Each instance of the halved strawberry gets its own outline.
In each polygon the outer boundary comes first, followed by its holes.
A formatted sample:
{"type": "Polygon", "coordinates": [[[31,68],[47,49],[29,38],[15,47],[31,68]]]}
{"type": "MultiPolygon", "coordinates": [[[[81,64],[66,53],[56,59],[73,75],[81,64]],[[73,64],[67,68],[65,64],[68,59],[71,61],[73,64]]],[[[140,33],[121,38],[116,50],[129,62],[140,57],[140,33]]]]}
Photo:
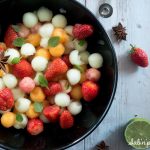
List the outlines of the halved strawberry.
{"type": "Polygon", "coordinates": [[[5,88],[1,90],[0,91],[0,110],[5,111],[12,108],[14,105],[14,98],[12,93],[10,89],[9,88],[5,88]]]}
{"type": "Polygon", "coordinates": [[[90,101],[94,100],[94,99],[98,94],[100,88],[99,88],[98,84],[97,84],[92,81],[85,81],[84,83],[83,81],[82,88],[82,92],[84,100],[89,102],[90,101]]]}
{"type": "Polygon", "coordinates": [[[9,48],[13,48],[14,47],[13,42],[18,36],[16,31],[13,29],[12,25],[10,25],[7,30],[4,37],[4,41],[7,47],[9,48]]]}
{"type": "Polygon", "coordinates": [[[47,69],[45,73],[45,76],[47,79],[49,81],[55,78],[56,76],[61,75],[66,73],[68,69],[68,67],[64,61],[60,58],[57,58],[55,59],[49,64],[47,69]]]}
{"type": "Polygon", "coordinates": [[[58,120],[60,111],[60,107],[55,105],[51,106],[46,106],[43,111],[43,113],[47,119],[51,122],[56,122],[58,120]]]}
{"type": "Polygon", "coordinates": [[[34,118],[36,119],[30,119],[28,122],[27,127],[27,131],[32,135],[37,135],[41,133],[44,129],[44,127],[43,123],[40,119],[34,118]]]}
{"type": "Polygon", "coordinates": [[[68,110],[64,110],[61,115],[59,121],[61,128],[64,129],[71,128],[73,126],[74,122],[74,118],[68,110]]]}
{"type": "Polygon", "coordinates": [[[84,39],[92,35],[94,31],[93,30],[93,26],[88,24],[75,24],[75,26],[73,28],[73,33],[74,37],[80,40],[84,39]]]}
{"type": "Polygon", "coordinates": [[[53,96],[62,91],[62,89],[60,83],[56,82],[49,82],[48,84],[48,88],[43,88],[43,90],[47,97],[48,96],[53,96]]]}
{"type": "Polygon", "coordinates": [[[34,73],[33,69],[32,68],[30,63],[24,59],[23,59],[17,64],[13,65],[13,73],[17,78],[32,77],[34,73]]]}

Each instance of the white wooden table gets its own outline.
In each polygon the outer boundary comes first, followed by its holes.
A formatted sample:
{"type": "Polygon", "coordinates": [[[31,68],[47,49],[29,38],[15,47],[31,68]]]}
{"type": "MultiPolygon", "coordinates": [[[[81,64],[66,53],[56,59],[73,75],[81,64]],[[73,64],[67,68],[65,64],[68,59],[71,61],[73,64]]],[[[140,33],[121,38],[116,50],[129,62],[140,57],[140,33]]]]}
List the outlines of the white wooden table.
{"type": "Polygon", "coordinates": [[[118,85],[115,97],[112,105],[106,117],[95,131],[84,140],[72,147],[67,150],[94,150],[95,145],[99,143],[101,140],[105,140],[108,145],[110,146],[110,150],[132,150],[125,142],[123,134],[125,125],[130,119],[135,117],[136,114],[138,117],[142,117],[150,119],[150,67],[144,69],[136,67],[130,60],[128,56],[128,51],[130,47],[130,43],[135,44],[140,47],[144,49],[150,55],[150,0],[108,0],[111,5],[112,5],[114,10],[113,15],[109,18],[103,18],[99,16],[98,9],[100,5],[106,0],[77,0],[91,10],[98,19],[103,25],[110,37],[113,43],[117,55],[119,72],[118,85]],[[118,22],[122,22],[123,25],[126,26],[128,34],[127,41],[124,41],[119,44],[114,42],[114,38],[111,31],[112,26],[115,26],[118,22]]]}

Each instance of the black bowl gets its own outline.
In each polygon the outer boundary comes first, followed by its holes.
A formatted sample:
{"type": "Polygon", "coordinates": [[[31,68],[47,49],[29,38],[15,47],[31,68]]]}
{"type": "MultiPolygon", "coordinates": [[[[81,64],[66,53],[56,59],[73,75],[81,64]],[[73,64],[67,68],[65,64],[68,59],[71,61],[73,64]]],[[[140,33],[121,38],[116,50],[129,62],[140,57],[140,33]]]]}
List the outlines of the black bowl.
{"type": "Polygon", "coordinates": [[[51,149],[63,149],[71,146],[75,144],[80,141],[92,132],[100,123],[103,119],[107,113],[113,100],[116,88],[117,82],[117,73],[118,75],[116,57],[114,49],[103,27],[93,15],[92,13],[83,6],[77,2],[73,0],[2,0],[0,3],[0,37],[2,41],[3,35],[6,29],[7,25],[14,23],[21,22],[22,16],[24,12],[37,10],[41,6],[45,6],[53,10],[54,14],[59,13],[59,9],[62,8],[66,10],[66,16],[68,20],[68,24],[83,23],[88,23],[93,25],[95,30],[93,36],[88,39],[89,44],[88,48],[89,52],[93,53],[96,52],[101,53],[104,59],[104,64],[101,69],[102,75],[100,82],[101,90],[98,97],[94,101],[89,103],[83,101],[83,109],[82,113],[75,117],[75,123],[74,127],[68,130],[62,130],[57,124],[51,125],[52,124],[45,125],[45,129],[43,133],[37,136],[31,136],[24,130],[16,130],[12,128],[8,129],[4,129],[3,127],[0,127],[0,146],[4,148],[11,149],[22,149],[26,150],[31,149],[42,150],[51,149]],[[104,45],[100,40],[104,41],[104,45]]]}

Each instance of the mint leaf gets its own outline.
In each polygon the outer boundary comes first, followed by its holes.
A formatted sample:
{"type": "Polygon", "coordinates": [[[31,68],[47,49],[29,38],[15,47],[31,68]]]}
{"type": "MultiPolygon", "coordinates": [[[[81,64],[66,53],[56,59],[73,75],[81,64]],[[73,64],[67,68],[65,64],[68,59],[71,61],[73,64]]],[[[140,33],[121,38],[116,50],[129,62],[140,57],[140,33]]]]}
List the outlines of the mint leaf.
{"type": "Polygon", "coordinates": [[[56,47],[59,43],[60,39],[60,37],[56,36],[55,37],[51,37],[48,42],[48,45],[52,47],[56,47]]]}
{"type": "Polygon", "coordinates": [[[13,58],[14,59],[10,62],[13,64],[16,64],[20,62],[20,58],[18,57],[17,57],[13,58]]]}
{"type": "Polygon", "coordinates": [[[20,31],[20,27],[17,25],[12,25],[12,28],[18,33],[20,31]]]}
{"type": "Polygon", "coordinates": [[[38,80],[41,87],[48,87],[48,82],[46,78],[42,75],[39,75],[38,80]]]}
{"type": "Polygon", "coordinates": [[[18,122],[22,122],[23,120],[23,118],[21,114],[16,114],[16,119],[18,122]]]}
{"type": "Polygon", "coordinates": [[[84,72],[83,68],[79,65],[74,65],[74,67],[80,71],[82,74],[84,72]]]}
{"type": "Polygon", "coordinates": [[[42,112],[43,108],[43,107],[42,103],[36,102],[32,105],[34,106],[34,111],[37,112],[42,112]]]}
{"type": "Polygon", "coordinates": [[[13,42],[13,45],[17,47],[21,47],[24,43],[25,45],[25,39],[20,37],[16,38],[13,42]]]}
{"type": "Polygon", "coordinates": [[[85,40],[81,40],[77,43],[81,46],[83,46],[85,44],[85,40]]]}

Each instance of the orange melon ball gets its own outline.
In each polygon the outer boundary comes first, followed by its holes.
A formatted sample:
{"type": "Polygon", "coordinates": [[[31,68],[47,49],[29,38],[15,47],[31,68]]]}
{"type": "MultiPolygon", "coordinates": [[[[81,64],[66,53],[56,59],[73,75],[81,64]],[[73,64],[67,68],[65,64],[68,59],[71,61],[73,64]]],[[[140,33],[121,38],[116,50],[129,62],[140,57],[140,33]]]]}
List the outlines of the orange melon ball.
{"type": "Polygon", "coordinates": [[[31,100],[35,102],[43,102],[45,99],[45,95],[42,89],[43,88],[37,87],[36,87],[31,91],[30,96],[31,100]]]}
{"type": "MultiPolygon", "coordinates": [[[[10,69],[8,64],[5,65],[6,69],[6,73],[9,73],[10,69]]],[[[1,68],[0,71],[0,77],[3,77],[5,73],[1,68]]]]}
{"type": "Polygon", "coordinates": [[[0,43],[0,49],[3,51],[5,51],[7,48],[5,43],[1,42],[0,43]]]}
{"type": "Polygon", "coordinates": [[[82,98],[82,94],[81,87],[80,85],[76,85],[74,86],[73,86],[71,91],[70,94],[71,98],[74,100],[80,100],[82,98]]]}
{"type": "Polygon", "coordinates": [[[60,42],[63,43],[67,42],[69,39],[69,37],[65,31],[66,30],[64,30],[61,28],[55,28],[53,32],[52,36],[56,36],[60,37],[60,42]]]}
{"type": "Polygon", "coordinates": [[[11,112],[7,112],[3,114],[1,118],[1,123],[5,128],[9,128],[13,126],[15,123],[16,117],[15,113],[11,112]]]}
{"type": "Polygon", "coordinates": [[[48,50],[49,49],[41,48],[37,50],[35,56],[41,56],[47,59],[48,61],[50,58],[50,54],[48,50]]]}
{"type": "Polygon", "coordinates": [[[35,33],[36,34],[30,34],[27,38],[27,42],[32,44],[36,47],[40,45],[41,36],[39,34],[35,33]]]}
{"type": "Polygon", "coordinates": [[[65,49],[63,45],[61,43],[59,44],[55,47],[50,47],[49,50],[50,54],[54,57],[61,57],[64,53],[65,49]]]}
{"type": "Polygon", "coordinates": [[[34,106],[35,105],[31,104],[27,112],[26,113],[27,117],[31,119],[36,118],[41,114],[37,112],[35,112],[34,107],[34,106]]]}

